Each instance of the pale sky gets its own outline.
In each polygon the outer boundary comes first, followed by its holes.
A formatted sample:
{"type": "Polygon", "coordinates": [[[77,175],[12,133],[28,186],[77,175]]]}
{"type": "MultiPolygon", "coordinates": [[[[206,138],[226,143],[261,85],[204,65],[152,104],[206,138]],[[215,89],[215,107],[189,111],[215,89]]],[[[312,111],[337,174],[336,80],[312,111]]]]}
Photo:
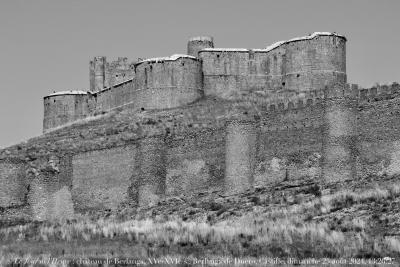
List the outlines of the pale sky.
{"type": "Polygon", "coordinates": [[[215,47],[254,48],[263,48],[275,42],[309,34],[316,31],[333,31],[347,36],[347,67],[348,81],[369,87],[376,83],[389,83],[400,80],[400,32],[400,0],[329,0],[279,0],[274,1],[238,0],[145,0],[141,1],[125,0],[70,0],[66,1],[48,0],[0,0],[0,78],[1,82],[0,97],[0,148],[8,146],[41,134],[43,115],[43,96],[55,91],[70,90],[87,90],[89,86],[89,60],[95,56],[106,56],[110,61],[119,56],[126,56],[131,60],[141,58],[170,55],[176,53],[186,53],[186,44],[189,36],[208,35],[214,36],[215,47]]]}

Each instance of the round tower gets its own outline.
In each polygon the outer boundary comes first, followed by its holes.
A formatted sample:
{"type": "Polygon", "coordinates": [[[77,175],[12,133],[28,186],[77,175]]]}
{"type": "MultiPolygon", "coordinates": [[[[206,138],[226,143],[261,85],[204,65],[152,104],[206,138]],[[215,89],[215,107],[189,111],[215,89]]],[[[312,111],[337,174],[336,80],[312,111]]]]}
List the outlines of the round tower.
{"type": "Polygon", "coordinates": [[[88,115],[88,96],[87,92],[81,91],[63,91],[61,92],[54,93],[44,97],[44,110],[43,129],[43,133],[51,129],[83,118],[88,115]]]}
{"type": "Polygon", "coordinates": [[[338,85],[343,86],[347,83],[346,66],[346,37],[332,33],[314,33],[312,35],[288,41],[282,45],[284,49],[283,53],[277,49],[270,51],[272,64],[276,61],[281,63],[282,78],[281,85],[285,88],[298,91],[321,90],[326,84],[330,87],[338,85]]]}
{"type": "Polygon", "coordinates": [[[187,47],[187,54],[196,57],[198,57],[198,52],[203,49],[206,48],[214,48],[214,46],[213,37],[205,36],[197,36],[199,37],[194,37],[189,39],[187,47]]]}
{"type": "Polygon", "coordinates": [[[162,58],[152,58],[136,63],[135,68],[135,89],[133,92],[133,102],[134,108],[140,110],[176,108],[197,101],[202,95],[202,80],[201,63],[199,59],[186,55],[171,55],[173,56],[162,58]]]}
{"type": "Polygon", "coordinates": [[[342,181],[356,178],[357,142],[357,99],[353,96],[348,94],[343,89],[337,88],[329,89],[325,88],[324,110],[323,117],[324,121],[323,134],[323,142],[322,146],[323,152],[323,157],[322,174],[325,182],[333,182],[342,181]]]}
{"type": "Polygon", "coordinates": [[[233,119],[228,122],[226,129],[225,162],[225,189],[228,194],[242,192],[252,187],[253,181],[254,168],[256,151],[255,152],[257,135],[254,121],[243,119],[233,119]]]}

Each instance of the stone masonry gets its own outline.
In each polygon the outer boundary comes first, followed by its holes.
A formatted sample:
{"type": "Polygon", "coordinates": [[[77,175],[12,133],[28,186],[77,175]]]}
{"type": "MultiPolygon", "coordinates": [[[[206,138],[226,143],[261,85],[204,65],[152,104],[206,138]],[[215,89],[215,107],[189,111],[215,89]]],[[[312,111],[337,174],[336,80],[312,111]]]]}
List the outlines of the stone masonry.
{"type": "Polygon", "coordinates": [[[400,86],[396,83],[364,89],[347,83],[346,66],[346,38],[338,34],[322,32],[273,44],[263,49],[215,48],[212,37],[195,37],[189,40],[187,55],[178,54],[169,57],[145,59],[130,63],[123,57],[109,64],[104,57],[96,57],[90,64],[90,90],[57,92],[44,97],[44,134],[0,151],[0,207],[23,217],[29,209],[29,219],[46,220],[72,217],[75,213],[97,210],[117,210],[124,205],[153,206],[165,197],[197,193],[204,190],[221,190],[228,194],[239,193],[256,186],[306,178],[315,179],[322,186],[343,185],[355,179],[400,174],[400,121],[400,86]]]}

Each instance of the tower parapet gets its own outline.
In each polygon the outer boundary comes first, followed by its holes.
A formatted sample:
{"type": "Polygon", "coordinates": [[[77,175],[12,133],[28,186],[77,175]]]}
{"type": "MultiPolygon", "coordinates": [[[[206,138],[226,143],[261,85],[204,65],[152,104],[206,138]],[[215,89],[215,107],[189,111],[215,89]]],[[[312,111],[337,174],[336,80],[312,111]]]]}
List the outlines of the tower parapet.
{"type": "Polygon", "coordinates": [[[196,57],[198,57],[198,52],[203,49],[208,48],[213,48],[214,46],[214,44],[213,37],[207,36],[199,36],[197,37],[193,37],[189,39],[187,46],[187,54],[196,57]]]}

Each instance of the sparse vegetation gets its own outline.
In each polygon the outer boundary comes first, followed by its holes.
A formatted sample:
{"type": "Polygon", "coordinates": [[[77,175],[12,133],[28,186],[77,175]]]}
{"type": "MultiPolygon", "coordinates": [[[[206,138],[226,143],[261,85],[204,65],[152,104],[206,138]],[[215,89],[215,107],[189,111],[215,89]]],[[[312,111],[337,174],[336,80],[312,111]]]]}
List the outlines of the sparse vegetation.
{"type": "MultiPolygon", "coordinates": [[[[275,257],[318,258],[359,257],[366,258],[391,256],[396,257],[400,256],[400,240],[396,234],[382,234],[376,231],[382,224],[396,228],[397,216],[389,212],[400,195],[400,186],[394,184],[366,189],[338,191],[327,195],[319,185],[306,183],[302,186],[294,187],[296,191],[277,191],[274,196],[270,195],[271,189],[257,188],[242,195],[226,197],[203,194],[205,199],[171,199],[170,212],[160,205],[148,209],[143,216],[120,216],[115,214],[107,217],[90,215],[82,215],[70,220],[47,222],[31,222],[20,225],[4,225],[0,230],[0,242],[13,249],[7,250],[3,248],[0,253],[0,265],[16,255],[12,254],[23,244],[34,244],[49,246],[75,243],[82,247],[104,242],[118,251],[118,244],[125,244],[135,248],[128,256],[150,256],[181,255],[200,255],[208,257],[216,257],[229,255],[233,257],[275,257]],[[136,251],[142,251],[140,255],[135,255],[136,251]],[[380,210],[388,210],[386,214],[380,210]]],[[[100,250],[95,257],[107,257],[100,250]]]]}
{"type": "MultiPolygon", "coordinates": [[[[51,242],[79,240],[88,242],[99,239],[116,239],[141,245],[149,245],[154,248],[161,247],[181,247],[189,246],[194,248],[200,246],[215,248],[214,253],[218,255],[249,256],[253,255],[276,256],[284,257],[294,255],[301,257],[354,257],[362,251],[366,251],[374,255],[380,255],[379,248],[388,247],[385,252],[396,253],[400,252],[400,241],[394,238],[387,238],[377,243],[369,236],[362,231],[351,237],[347,236],[342,232],[330,230],[326,223],[307,223],[291,218],[272,220],[258,217],[244,216],[236,220],[220,222],[213,225],[205,222],[185,222],[179,219],[163,221],[149,220],[138,221],[134,220],[120,222],[113,220],[102,220],[95,221],[85,218],[81,218],[72,222],[44,223],[37,227],[33,225],[18,226],[2,229],[0,233],[3,240],[14,239],[16,236],[20,243],[26,240],[34,240],[38,242],[51,242]],[[373,247],[367,247],[370,242],[375,242],[373,247]]],[[[364,229],[364,223],[360,221],[354,221],[353,226],[364,229]]]]}
{"type": "MultiPolygon", "coordinates": [[[[333,219],[319,222],[316,218],[339,212],[345,209],[350,209],[357,205],[393,199],[400,195],[400,186],[393,186],[388,189],[378,187],[357,193],[348,191],[323,196],[310,201],[292,205],[251,211],[236,217],[229,217],[221,221],[209,219],[194,221],[171,216],[157,216],[152,219],[139,220],[95,219],[85,216],[81,216],[69,221],[46,222],[42,223],[35,222],[18,226],[7,227],[0,230],[0,239],[7,243],[17,242],[21,243],[34,241],[39,243],[78,242],[82,244],[104,240],[119,242],[123,241],[135,246],[146,247],[151,254],[164,253],[201,254],[205,251],[212,256],[228,255],[237,256],[295,257],[302,258],[313,257],[317,258],[326,257],[383,257],[389,255],[400,255],[400,240],[394,236],[382,237],[377,238],[369,232],[370,220],[374,220],[373,216],[362,218],[357,217],[333,216],[333,219]]],[[[218,201],[212,200],[202,205],[211,212],[208,217],[215,218],[229,211],[228,207],[218,201]]],[[[256,205],[261,203],[259,196],[249,196],[249,203],[256,205]]],[[[321,189],[315,187],[308,193],[313,195],[321,189]]],[[[11,255],[2,254],[3,261],[11,255]]],[[[188,206],[192,208],[189,202],[188,206]]]]}

